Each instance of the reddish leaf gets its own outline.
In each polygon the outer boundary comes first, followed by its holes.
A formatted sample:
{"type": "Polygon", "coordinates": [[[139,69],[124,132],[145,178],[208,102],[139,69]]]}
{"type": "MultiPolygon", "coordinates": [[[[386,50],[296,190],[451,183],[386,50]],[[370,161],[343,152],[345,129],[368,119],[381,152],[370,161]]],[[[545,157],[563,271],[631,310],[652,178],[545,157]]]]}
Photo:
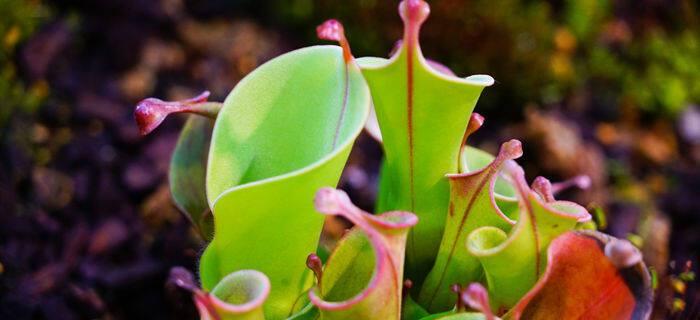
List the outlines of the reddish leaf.
{"type": "Polygon", "coordinates": [[[636,248],[627,245],[626,240],[620,240],[595,232],[569,232],[555,239],[548,248],[548,265],[544,275],[535,286],[510,312],[510,318],[517,319],[647,319],[651,309],[652,293],[649,274],[636,248]],[[615,252],[606,257],[606,253],[615,252]]]}

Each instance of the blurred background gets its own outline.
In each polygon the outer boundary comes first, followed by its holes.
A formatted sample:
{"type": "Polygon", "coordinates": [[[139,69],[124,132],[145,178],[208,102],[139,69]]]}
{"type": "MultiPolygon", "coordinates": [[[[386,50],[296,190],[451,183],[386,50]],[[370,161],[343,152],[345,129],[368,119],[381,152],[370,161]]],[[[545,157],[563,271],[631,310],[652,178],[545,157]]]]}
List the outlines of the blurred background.
{"type": "MultiPolygon", "coordinates": [[[[330,17],[343,22],[355,56],[387,56],[403,29],[396,10],[399,0],[122,0],[80,1],[0,0],[0,319],[195,319],[196,313],[188,295],[165,284],[169,268],[178,264],[193,270],[203,244],[171,203],[167,181],[168,164],[183,118],[172,118],[148,137],[140,137],[131,114],[136,103],[149,95],[176,101],[210,89],[214,100],[223,100],[236,82],[263,62],[289,50],[321,43],[315,36],[315,26],[330,17]]],[[[485,90],[476,110],[487,118],[485,126],[468,142],[491,151],[508,138],[522,139],[526,155],[521,159],[530,180],[540,174],[559,181],[586,173],[593,182],[588,190],[570,190],[561,196],[587,205],[602,230],[637,244],[657,276],[656,318],[700,319],[700,302],[695,278],[700,240],[700,4],[690,0],[550,0],[433,0],[431,15],[421,35],[424,55],[441,62],[461,76],[478,73],[491,74],[498,82],[485,90]]],[[[362,207],[372,209],[381,148],[364,134],[356,145],[341,184],[362,207]]]]}

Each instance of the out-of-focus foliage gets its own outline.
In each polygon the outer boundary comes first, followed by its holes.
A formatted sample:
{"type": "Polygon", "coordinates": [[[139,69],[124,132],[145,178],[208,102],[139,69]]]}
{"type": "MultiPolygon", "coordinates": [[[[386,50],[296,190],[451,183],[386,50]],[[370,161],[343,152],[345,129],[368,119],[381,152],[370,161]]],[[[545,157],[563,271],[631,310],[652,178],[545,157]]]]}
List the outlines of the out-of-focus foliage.
{"type": "MultiPolygon", "coordinates": [[[[692,79],[700,76],[699,14],[695,4],[688,0],[654,3],[650,1],[619,3],[608,0],[529,1],[519,0],[487,1],[434,0],[430,2],[433,15],[441,17],[440,21],[427,22],[422,35],[428,57],[438,57],[459,74],[487,73],[494,76],[499,85],[482,99],[484,110],[514,106],[508,113],[513,116],[521,115],[519,108],[529,102],[547,105],[575,103],[583,98],[596,100],[606,116],[615,116],[619,104],[627,104],[653,114],[675,116],[688,105],[700,101],[700,84],[692,79]]],[[[392,1],[365,0],[348,2],[339,7],[334,0],[274,0],[262,10],[271,13],[270,23],[281,24],[296,34],[306,35],[313,42],[312,26],[326,16],[353,22],[346,31],[359,55],[386,55],[391,48],[390,44],[400,37],[400,31],[389,22],[398,19],[389,15],[397,4],[392,1]]],[[[234,1],[229,8],[248,8],[252,1],[234,1]]]]}
{"type": "Polygon", "coordinates": [[[700,100],[700,83],[697,78],[700,73],[700,40],[697,33],[687,31],[671,37],[659,32],[649,35],[646,40],[632,47],[633,58],[646,58],[648,63],[644,70],[630,70],[623,76],[623,91],[627,94],[643,109],[652,110],[660,106],[663,112],[675,114],[682,110],[691,102],[695,103],[700,100]]]}
{"type": "Polygon", "coordinates": [[[20,79],[17,65],[13,59],[18,49],[18,45],[32,35],[48,12],[42,5],[40,1],[8,0],[2,0],[0,4],[0,47],[0,96],[3,100],[0,106],[0,129],[15,110],[31,113],[36,111],[47,92],[48,88],[45,82],[38,81],[27,87],[20,79]]]}
{"type": "Polygon", "coordinates": [[[695,80],[700,74],[700,64],[697,59],[700,54],[700,42],[697,35],[699,31],[695,22],[698,18],[690,2],[681,2],[680,8],[686,7],[687,12],[685,16],[676,16],[684,28],[676,30],[670,26],[657,25],[652,21],[638,29],[633,25],[634,21],[616,16],[613,5],[606,0],[586,0],[584,1],[567,1],[565,23],[556,31],[554,39],[556,52],[552,60],[552,69],[557,80],[568,80],[569,91],[576,90],[586,86],[604,96],[613,98],[618,104],[627,103],[646,111],[674,116],[681,111],[689,104],[700,100],[700,86],[695,80]]]}

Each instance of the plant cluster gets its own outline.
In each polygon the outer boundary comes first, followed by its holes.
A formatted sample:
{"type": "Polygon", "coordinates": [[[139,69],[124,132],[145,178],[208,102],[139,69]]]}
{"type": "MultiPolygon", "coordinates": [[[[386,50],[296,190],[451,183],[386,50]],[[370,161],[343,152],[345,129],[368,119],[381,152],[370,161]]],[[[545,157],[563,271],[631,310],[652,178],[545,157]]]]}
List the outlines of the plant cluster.
{"type": "Polygon", "coordinates": [[[428,4],[421,0],[403,0],[398,9],[404,24],[403,38],[389,59],[373,57],[354,58],[340,22],[331,19],[317,28],[319,38],[340,42],[340,46],[314,46],[293,51],[271,60],[248,75],[232,91],[223,103],[207,102],[208,92],[186,101],[142,100],[134,113],[143,135],[153,131],[170,113],[191,113],[172,156],[170,182],[173,199],[209,243],[200,260],[199,284],[183,269],[173,269],[172,280],[192,292],[202,319],[518,319],[573,318],[600,319],[647,318],[652,304],[651,280],[638,250],[631,243],[597,233],[586,209],[573,202],[557,200],[554,195],[570,185],[586,186],[586,177],[555,184],[539,176],[529,186],[523,170],[514,160],[522,155],[521,141],[505,141],[495,156],[464,144],[484,122],[484,117],[472,112],[483,89],[495,82],[489,75],[457,77],[446,67],[423,56],[419,43],[419,32],[430,12],[428,4]],[[364,127],[383,145],[384,154],[375,215],[357,208],[343,191],[332,189],[337,184],[353,143],[364,127]],[[325,215],[341,216],[354,224],[328,256],[318,244],[325,215]]]}

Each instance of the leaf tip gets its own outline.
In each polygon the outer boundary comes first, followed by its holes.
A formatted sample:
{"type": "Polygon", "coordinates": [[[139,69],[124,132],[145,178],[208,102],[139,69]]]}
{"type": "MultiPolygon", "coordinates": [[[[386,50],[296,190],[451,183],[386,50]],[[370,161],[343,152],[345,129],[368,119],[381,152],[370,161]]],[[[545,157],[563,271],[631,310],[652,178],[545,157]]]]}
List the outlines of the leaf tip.
{"type": "Polygon", "coordinates": [[[134,117],[139,129],[139,133],[143,136],[147,135],[160,125],[165,118],[170,113],[162,107],[166,102],[156,98],[148,98],[139,102],[136,107],[134,113],[134,117]]]}
{"type": "Polygon", "coordinates": [[[490,307],[488,293],[487,289],[483,287],[480,283],[471,283],[461,292],[460,297],[463,304],[481,312],[485,315],[486,319],[490,320],[494,319],[494,315],[490,307]]]}
{"type": "Polygon", "coordinates": [[[562,191],[571,187],[576,187],[580,189],[585,190],[592,186],[592,182],[591,178],[587,175],[583,174],[584,175],[579,175],[564,181],[552,184],[552,188],[554,195],[562,191]]]}
{"type": "Polygon", "coordinates": [[[352,60],[352,55],[349,44],[345,36],[344,31],[344,27],[338,20],[334,19],[330,19],[319,25],[316,29],[318,39],[340,42],[339,43],[342,48],[345,61],[348,62],[352,60]]]}
{"type": "Polygon", "coordinates": [[[637,264],[642,261],[642,254],[631,242],[621,239],[614,239],[606,244],[604,250],[605,254],[614,265],[619,268],[626,268],[637,264]]]}
{"type": "Polygon", "coordinates": [[[325,40],[334,41],[341,41],[344,32],[342,24],[338,20],[334,19],[330,19],[319,25],[316,29],[318,38],[325,40]]]}
{"type": "Polygon", "coordinates": [[[195,292],[199,290],[197,285],[191,272],[183,267],[176,266],[171,269],[168,278],[168,282],[191,292],[195,292]]]}
{"type": "Polygon", "coordinates": [[[402,297],[405,298],[410,292],[410,291],[413,287],[413,283],[411,279],[405,279],[403,283],[402,292],[402,297]]]}
{"type": "Polygon", "coordinates": [[[512,139],[502,144],[497,157],[504,159],[511,160],[519,158],[523,155],[523,151],[522,144],[518,139],[512,139]]]}
{"type": "Polygon", "coordinates": [[[541,176],[537,176],[532,183],[531,189],[536,192],[545,202],[551,202],[555,201],[552,184],[549,180],[541,176]]]}
{"type": "Polygon", "coordinates": [[[465,143],[467,138],[482,127],[485,121],[485,117],[484,117],[478,113],[474,112],[473,112],[470,117],[465,134],[463,138],[463,144],[465,143]]]}
{"type": "Polygon", "coordinates": [[[323,264],[319,256],[313,253],[312,253],[308,255],[306,262],[307,267],[313,272],[316,278],[319,288],[321,281],[323,272],[322,267],[323,269],[323,264]]]}
{"type": "Polygon", "coordinates": [[[399,13],[406,26],[418,26],[424,22],[427,18],[430,12],[430,6],[425,1],[421,0],[403,0],[399,5],[399,13]]]}
{"type": "Polygon", "coordinates": [[[578,175],[572,179],[574,184],[575,185],[579,188],[584,190],[590,188],[592,184],[592,181],[589,175],[578,175]]]}
{"type": "Polygon", "coordinates": [[[207,115],[213,112],[208,110],[197,110],[193,107],[199,104],[207,102],[210,92],[206,90],[199,95],[190,99],[179,101],[165,101],[155,98],[147,98],[139,102],[136,107],[134,113],[134,117],[141,135],[145,136],[154,130],[163,122],[166,117],[172,113],[183,112],[189,112],[207,115]]]}

